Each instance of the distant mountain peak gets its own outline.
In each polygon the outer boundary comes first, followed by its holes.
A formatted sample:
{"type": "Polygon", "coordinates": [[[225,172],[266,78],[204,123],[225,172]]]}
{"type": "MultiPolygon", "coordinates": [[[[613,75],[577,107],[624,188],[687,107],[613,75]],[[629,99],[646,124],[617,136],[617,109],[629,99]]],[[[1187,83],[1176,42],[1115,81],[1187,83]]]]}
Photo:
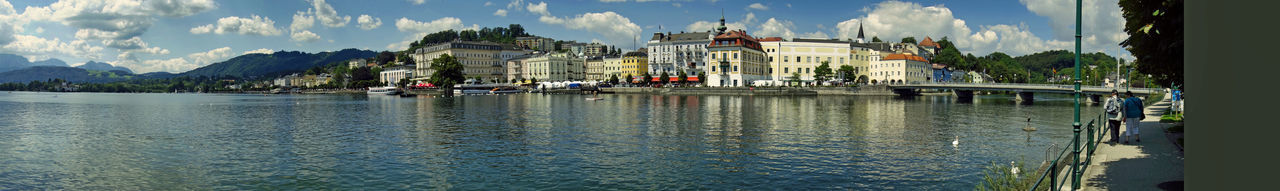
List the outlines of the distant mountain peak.
{"type": "Polygon", "coordinates": [[[115,70],[124,71],[130,73],[134,72],[125,67],[118,66],[114,66],[110,64],[101,62],[89,61],[84,64],[76,67],[88,70],[109,71],[117,71],[115,70]]]}

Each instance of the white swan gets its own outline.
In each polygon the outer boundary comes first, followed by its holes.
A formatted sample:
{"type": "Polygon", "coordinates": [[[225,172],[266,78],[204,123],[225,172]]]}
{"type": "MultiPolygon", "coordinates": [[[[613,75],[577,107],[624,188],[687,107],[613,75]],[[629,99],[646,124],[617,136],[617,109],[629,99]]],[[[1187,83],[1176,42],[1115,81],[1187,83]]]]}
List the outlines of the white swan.
{"type": "Polygon", "coordinates": [[[953,147],[958,146],[958,136],[955,136],[955,138],[952,143],[953,147]]]}
{"type": "Polygon", "coordinates": [[[1015,164],[1014,161],[1011,161],[1011,170],[1012,174],[1017,175],[1019,173],[1019,169],[1018,167],[1013,164],[1015,164]]]}

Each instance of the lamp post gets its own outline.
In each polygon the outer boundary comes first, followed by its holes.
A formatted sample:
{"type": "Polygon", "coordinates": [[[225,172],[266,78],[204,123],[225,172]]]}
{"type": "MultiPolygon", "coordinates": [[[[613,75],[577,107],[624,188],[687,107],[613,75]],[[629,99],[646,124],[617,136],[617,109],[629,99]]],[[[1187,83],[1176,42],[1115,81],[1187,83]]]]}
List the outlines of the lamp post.
{"type": "Polygon", "coordinates": [[[1071,167],[1072,175],[1073,179],[1072,184],[1072,191],[1080,188],[1080,180],[1082,173],[1078,170],[1079,166],[1080,143],[1079,139],[1081,130],[1080,113],[1081,81],[1080,82],[1081,71],[1080,61],[1081,57],[1080,53],[1081,47],[1081,14],[1082,0],[1077,0],[1076,4],[1075,47],[1074,63],[1075,71],[1075,79],[1073,99],[1073,103],[1074,113],[1072,127],[1073,125],[1073,150],[1074,158],[1071,167]]]}

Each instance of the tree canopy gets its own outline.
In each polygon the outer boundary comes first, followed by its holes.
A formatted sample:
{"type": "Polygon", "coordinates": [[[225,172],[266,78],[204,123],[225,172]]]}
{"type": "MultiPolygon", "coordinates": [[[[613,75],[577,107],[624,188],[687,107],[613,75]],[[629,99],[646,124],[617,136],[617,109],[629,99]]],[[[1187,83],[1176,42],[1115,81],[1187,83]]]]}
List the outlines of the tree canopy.
{"type": "Polygon", "coordinates": [[[873,42],[882,42],[882,40],[877,37],[879,36],[873,36],[872,40],[870,41],[873,42]]]}
{"type": "Polygon", "coordinates": [[[916,41],[915,37],[905,37],[899,42],[904,43],[916,44],[917,43],[917,39],[916,41]]]}
{"type": "Polygon", "coordinates": [[[442,54],[442,55],[432,60],[430,68],[435,71],[430,76],[429,82],[442,87],[451,87],[455,84],[465,81],[465,77],[462,71],[464,66],[453,56],[446,54],[442,54]]]}
{"type": "Polygon", "coordinates": [[[1135,62],[1136,70],[1142,73],[1149,74],[1162,85],[1168,85],[1172,83],[1183,83],[1183,50],[1184,46],[1183,33],[1184,28],[1183,23],[1183,1],[1179,0],[1120,0],[1119,4],[1122,10],[1122,15],[1126,21],[1124,31],[1130,36],[1119,44],[1125,48],[1137,58],[1135,62]]]}
{"type": "Polygon", "coordinates": [[[819,83],[827,81],[828,78],[832,77],[833,72],[830,66],[829,61],[822,61],[819,66],[816,67],[814,72],[814,76],[815,80],[819,83]]]}

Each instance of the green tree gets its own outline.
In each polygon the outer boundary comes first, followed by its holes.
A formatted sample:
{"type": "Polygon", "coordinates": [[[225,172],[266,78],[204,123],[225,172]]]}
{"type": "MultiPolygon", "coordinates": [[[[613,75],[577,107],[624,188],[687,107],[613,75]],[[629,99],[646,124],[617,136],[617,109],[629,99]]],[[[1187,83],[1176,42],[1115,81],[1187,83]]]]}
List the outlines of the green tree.
{"type": "Polygon", "coordinates": [[[634,81],[634,76],[630,74],[627,74],[625,79],[626,81],[626,83],[633,83],[634,81]]]}
{"type": "Polygon", "coordinates": [[[653,79],[653,77],[647,72],[642,75],[644,77],[642,78],[643,82],[641,83],[647,84],[651,83],[651,82],[653,79]]]}
{"type": "Polygon", "coordinates": [[[687,73],[683,70],[679,70],[677,75],[678,77],[678,82],[682,84],[687,83],[688,81],[688,77],[687,73]]]}
{"type": "Polygon", "coordinates": [[[917,40],[913,37],[905,37],[899,42],[904,43],[916,44],[917,42],[917,40]]]}
{"type": "Polygon", "coordinates": [[[842,78],[841,80],[844,82],[850,82],[854,81],[857,77],[855,75],[855,70],[853,66],[849,65],[841,65],[837,71],[837,72],[842,78]]]}
{"type": "Polygon", "coordinates": [[[616,74],[611,74],[610,77],[607,82],[611,84],[617,84],[619,81],[618,75],[616,74]]]}
{"type": "Polygon", "coordinates": [[[833,72],[830,66],[829,61],[822,61],[819,66],[815,68],[814,75],[814,77],[817,83],[820,84],[824,82],[833,75],[833,72]]]}
{"type": "Polygon", "coordinates": [[[393,63],[397,56],[393,53],[388,51],[383,51],[381,52],[375,56],[375,62],[379,65],[384,65],[389,63],[393,63]]]}
{"type": "Polygon", "coordinates": [[[659,78],[660,77],[659,81],[663,84],[668,84],[670,81],[670,77],[668,73],[664,71],[660,74],[659,78]]]}
{"type": "Polygon", "coordinates": [[[523,28],[520,24],[511,24],[508,26],[509,32],[510,30],[511,37],[524,37],[528,36],[523,28]]]}
{"type": "Polygon", "coordinates": [[[1118,45],[1127,49],[1137,58],[1134,62],[1138,72],[1152,75],[1161,85],[1175,83],[1182,84],[1184,80],[1183,76],[1184,26],[1183,1],[1179,0],[1120,0],[1119,4],[1122,10],[1122,15],[1126,21],[1124,31],[1130,36],[1118,45]]]}
{"type": "Polygon", "coordinates": [[[882,42],[882,40],[877,37],[879,36],[873,36],[871,43],[872,42],[882,42]]]}
{"type": "Polygon", "coordinates": [[[429,82],[438,86],[449,88],[452,88],[454,84],[460,83],[464,81],[465,77],[462,71],[464,66],[453,56],[446,54],[442,54],[442,55],[432,60],[430,68],[435,71],[430,75],[429,82]]]}
{"type": "Polygon", "coordinates": [[[538,81],[536,78],[529,78],[530,83],[536,84],[538,81]]]}
{"type": "Polygon", "coordinates": [[[697,76],[700,84],[705,86],[707,82],[706,73],[704,72],[699,72],[697,76]]]}
{"type": "Polygon", "coordinates": [[[791,83],[790,85],[798,85],[800,82],[801,84],[801,76],[800,72],[794,72],[790,79],[791,83]]]}

